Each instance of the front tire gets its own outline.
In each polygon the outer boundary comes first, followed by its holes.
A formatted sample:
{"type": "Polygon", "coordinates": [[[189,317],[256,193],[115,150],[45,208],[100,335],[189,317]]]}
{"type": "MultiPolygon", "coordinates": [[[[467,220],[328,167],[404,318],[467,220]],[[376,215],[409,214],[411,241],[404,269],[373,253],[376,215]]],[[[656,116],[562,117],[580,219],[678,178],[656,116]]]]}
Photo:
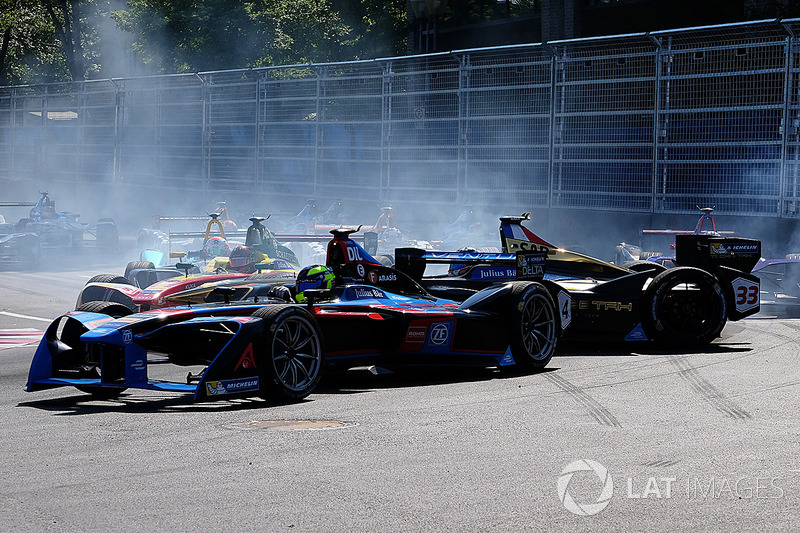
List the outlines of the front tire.
{"type": "Polygon", "coordinates": [[[511,292],[512,298],[512,307],[509,317],[509,341],[512,354],[517,365],[526,369],[542,369],[549,363],[556,348],[558,333],[558,324],[556,318],[555,304],[550,294],[542,284],[535,282],[515,282],[511,292]]]}
{"type": "Polygon", "coordinates": [[[647,337],[658,342],[675,346],[696,346],[708,344],[719,336],[727,320],[726,300],[722,288],[716,279],[709,273],[693,267],[678,267],[664,271],[657,275],[648,286],[643,295],[642,318],[642,326],[647,337]]]}
{"type": "Polygon", "coordinates": [[[264,324],[259,365],[262,373],[262,381],[261,396],[268,399],[282,401],[298,401],[312,393],[319,383],[322,375],[323,342],[320,329],[312,315],[300,306],[282,304],[259,308],[252,316],[262,318],[264,324]]]}

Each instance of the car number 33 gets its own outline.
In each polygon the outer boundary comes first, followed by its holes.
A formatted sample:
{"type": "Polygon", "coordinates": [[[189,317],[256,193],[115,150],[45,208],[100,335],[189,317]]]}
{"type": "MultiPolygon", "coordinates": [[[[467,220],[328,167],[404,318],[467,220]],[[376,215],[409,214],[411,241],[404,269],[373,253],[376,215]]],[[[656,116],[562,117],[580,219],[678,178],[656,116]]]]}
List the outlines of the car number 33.
{"type": "Polygon", "coordinates": [[[735,304],[738,311],[745,311],[759,304],[760,298],[760,290],[759,283],[741,278],[737,278],[732,284],[735,296],[735,304]]]}

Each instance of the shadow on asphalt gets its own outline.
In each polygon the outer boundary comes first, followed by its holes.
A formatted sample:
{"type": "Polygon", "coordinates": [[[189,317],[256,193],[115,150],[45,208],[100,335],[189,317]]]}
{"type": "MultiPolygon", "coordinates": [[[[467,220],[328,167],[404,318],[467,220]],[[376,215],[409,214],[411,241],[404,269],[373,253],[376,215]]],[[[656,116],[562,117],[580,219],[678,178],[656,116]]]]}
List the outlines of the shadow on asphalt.
{"type": "MultiPolygon", "coordinates": [[[[549,367],[541,370],[529,370],[513,367],[499,368],[483,367],[423,366],[405,367],[391,371],[375,366],[357,368],[346,371],[327,374],[313,394],[301,402],[314,401],[314,394],[359,394],[378,389],[409,388],[513,378],[558,372],[558,357],[615,357],[674,356],[700,354],[709,355],[751,352],[753,348],[748,343],[721,343],[704,346],[702,350],[690,349],[665,348],[647,344],[597,347],[573,343],[560,346],[549,367]]],[[[85,392],[62,397],[20,402],[16,407],[28,407],[52,412],[60,416],[83,415],[105,412],[152,413],[233,412],[274,407],[287,404],[253,398],[193,402],[191,395],[165,395],[161,393],[155,396],[146,391],[124,392],[116,398],[99,398],[85,392]]]]}
{"type": "MultiPolygon", "coordinates": [[[[113,412],[138,413],[142,414],[155,413],[232,412],[273,407],[285,404],[255,398],[220,400],[208,402],[193,402],[190,395],[161,396],[154,397],[137,392],[123,393],[118,397],[111,399],[101,399],[88,394],[81,393],[63,397],[29,401],[19,403],[16,407],[28,407],[46,411],[50,411],[59,416],[86,415],[91,414],[113,412]]],[[[302,401],[313,401],[313,397],[302,401]]]]}
{"type": "Polygon", "coordinates": [[[616,344],[591,345],[573,341],[568,343],[561,343],[555,355],[554,360],[561,356],[609,357],[653,355],[673,355],[715,354],[738,353],[752,351],[751,343],[735,343],[719,342],[697,347],[686,347],[662,346],[645,342],[641,343],[627,344],[620,343],[616,344]]]}
{"type": "Polygon", "coordinates": [[[191,395],[163,395],[168,393],[160,393],[156,397],[148,391],[129,390],[114,398],[100,398],[87,393],[78,393],[67,387],[62,389],[72,394],[68,396],[21,402],[16,407],[27,407],[52,412],[58,416],[86,415],[104,412],[147,413],[173,413],[232,412],[275,407],[288,404],[314,401],[316,394],[356,394],[384,388],[410,388],[464,382],[476,382],[538,374],[557,370],[557,368],[547,368],[541,371],[527,371],[515,369],[478,368],[422,367],[405,368],[396,372],[374,367],[364,367],[326,376],[312,395],[300,402],[277,402],[254,398],[242,398],[201,402],[193,402],[191,395]]]}
{"type": "Polygon", "coordinates": [[[391,371],[378,367],[363,367],[335,373],[325,377],[316,392],[330,394],[356,394],[377,389],[408,388],[470,382],[478,382],[532,375],[555,371],[557,368],[547,368],[536,371],[512,368],[460,367],[415,366],[396,369],[391,371]]]}

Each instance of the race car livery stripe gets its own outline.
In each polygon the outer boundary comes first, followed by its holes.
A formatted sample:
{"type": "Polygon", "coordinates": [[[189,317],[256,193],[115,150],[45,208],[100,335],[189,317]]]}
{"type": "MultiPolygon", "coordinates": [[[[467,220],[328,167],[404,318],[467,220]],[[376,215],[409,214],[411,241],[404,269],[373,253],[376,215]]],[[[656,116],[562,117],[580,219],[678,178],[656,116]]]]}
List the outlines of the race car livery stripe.
{"type": "Polygon", "coordinates": [[[329,310],[322,308],[314,308],[313,314],[317,315],[334,316],[365,316],[375,319],[384,319],[378,312],[380,310],[387,310],[402,311],[411,314],[423,316],[428,316],[432,314],[442,317],[449,317],[454,314],[449,311],[442,311],[441,306],[430,309],[422,308],[416,308],[421,306],[414,305],[414,307],[379,305],[369,306],[375,309],[375,311],[364,311],[360,312],[356,311],[329,310]]]}
{"type": "Polygon", "coordinates": [[[421,258],[433,263],[437,262],[447,263],[451,263],[455,261],[464,262],[495,261],[516,261],[516,253],[502,252],[440,252],[430,251],[422,254],[421,258]]]}
{"type": "Polygon", "coordinates": [[[336,316],[337,317],[366,317],[375,320],[384,320],[383,316],[378,313],[370,312],[361,312],[339,311],[331,311],[317,308],[313,314],[316,315],[324,315],[328,317],[336,316]]]}
{"type": "Polygon", "coordinates": [[[524,240],[548,246],[552,246],[552,245],[541,239],[532,232],[523,226],[519,225],[503,225],[502,228],[506,237],[520,240],[524,240]]]}

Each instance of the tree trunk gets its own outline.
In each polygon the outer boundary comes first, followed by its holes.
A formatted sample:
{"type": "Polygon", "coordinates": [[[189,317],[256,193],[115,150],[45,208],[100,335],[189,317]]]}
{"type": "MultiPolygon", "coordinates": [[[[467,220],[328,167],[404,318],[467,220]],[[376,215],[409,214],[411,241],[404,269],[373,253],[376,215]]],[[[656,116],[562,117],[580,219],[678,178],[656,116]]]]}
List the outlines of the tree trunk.
{"type": "MultiPolygon", "coordinates": [[[[57,15],[50,0],[41,0],[44,8],[45,8],[53,23],[57,37],[61,43],[68,67],[73,81],[83,81],[84,77],[83,66],[83,55],[82,46],[80,42],[80,33],[75,29],[79,29],[79,24],[75,19],[75,11],[70,9],[70,4],[65,0],[59,1],[59,9],[63,17],[63,22],[57,15]]],[[[74,8],[79,0],[69,0],[73,8],[74,8]]]]}
{"type": "MultiPolygon", "coordinates": [[[[74,51],[74,57],[75,63],[74,70],[70,68],[73,75],[73,80],[84,80],[86,74],[84,65],[85,59],[81,36],[81,29],[79,7],[79,0],[71,0],[71,7],[70,12],[72,20],[72,39],[74,51]]],[[[65,11],[65,19],[68,13],[65,11]]]]}
{"type": "Polygon", "coordinates": [[[0,86],[7,85],[6,66],[5,62],[11,36],[11,27],[9,26],[3,34],[2,43],[0,47],[0,86]]]}

